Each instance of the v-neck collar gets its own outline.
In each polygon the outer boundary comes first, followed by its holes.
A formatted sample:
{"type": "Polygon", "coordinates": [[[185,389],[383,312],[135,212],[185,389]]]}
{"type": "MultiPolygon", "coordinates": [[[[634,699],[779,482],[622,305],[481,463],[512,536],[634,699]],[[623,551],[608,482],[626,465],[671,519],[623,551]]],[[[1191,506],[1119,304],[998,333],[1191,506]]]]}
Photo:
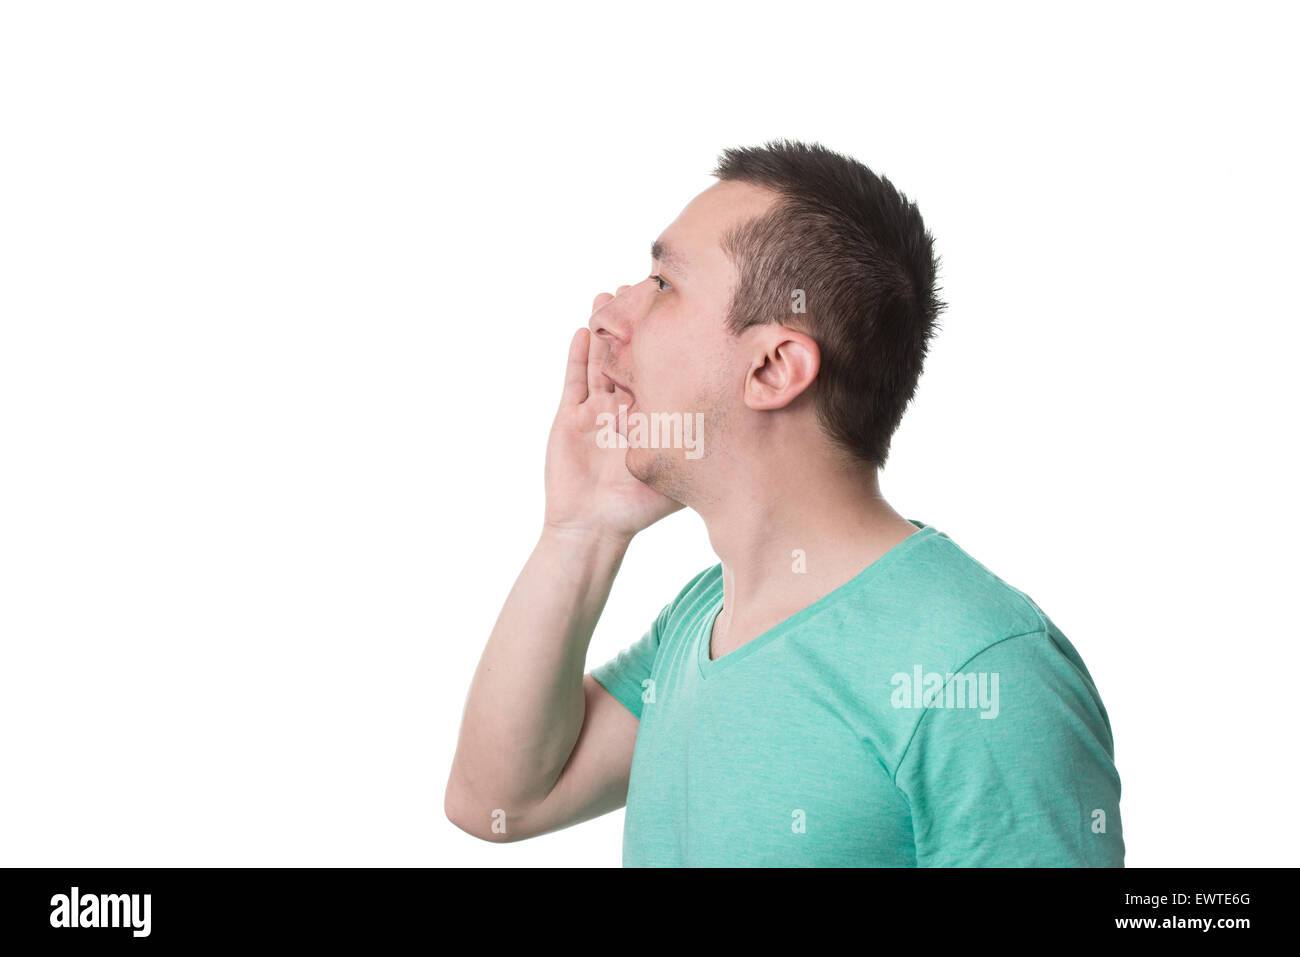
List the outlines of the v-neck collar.
{"type": "Polygon", "coordinates": [[[940,534],[934,527],[916,520],[909,520],[919,529],[894,546],[851,579],[771,628],[717,659],[710,658],[711,637],[714,625],[724,606],[724,592],[720,589],[715,603],[703,617],[703,629],[697,640],[697,662],[701,678],[706,680],[732,666],[778,638],[796,629],[810,618],[834,604],[893,564],[923,541],[940,534]]]}

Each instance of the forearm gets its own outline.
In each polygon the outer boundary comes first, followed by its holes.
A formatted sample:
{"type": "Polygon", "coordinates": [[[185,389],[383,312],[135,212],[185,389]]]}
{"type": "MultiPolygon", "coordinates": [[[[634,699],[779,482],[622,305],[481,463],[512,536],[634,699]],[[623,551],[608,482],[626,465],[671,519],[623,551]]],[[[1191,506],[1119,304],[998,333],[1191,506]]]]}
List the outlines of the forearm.
{"type": "Polygon", "coordinates": [[[625,539],[550,529],[544,531],[510,592],[482,654],[467,698],[447,792],[461,805],[482,805],[485,814],[499,807],[509,812],[543,800],[560,776],[581,730],[585,708],[582,684],[588,645],[629,542],[625,539]]]}

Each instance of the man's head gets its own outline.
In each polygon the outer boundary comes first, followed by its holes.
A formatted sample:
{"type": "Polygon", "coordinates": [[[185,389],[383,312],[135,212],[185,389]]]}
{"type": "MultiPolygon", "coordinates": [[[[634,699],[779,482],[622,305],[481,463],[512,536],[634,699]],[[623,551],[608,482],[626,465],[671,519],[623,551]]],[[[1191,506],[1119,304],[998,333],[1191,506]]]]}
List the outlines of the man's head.
{"type": "Polygon", "coordinates": [[[892,437],[915,390],[943,303],[936,297],[937,258],[919,212],[889,181],[849,158],[815,145],[776,141],[762,147],[725,150],[714,173],[720,181],[696,197],[654,243],[651,277],[627,289],[592,316],[591,330],[610,346],[604,372],[635,397],[634,412],[704,413],[704,456],[694,462],[675,449],[631,448],[627,467],[644,482],[689,505],[692,491],[716,484],[706,479],[752,461],[754,456],[817,456],[849,467],[882,468],[892,437]]]}

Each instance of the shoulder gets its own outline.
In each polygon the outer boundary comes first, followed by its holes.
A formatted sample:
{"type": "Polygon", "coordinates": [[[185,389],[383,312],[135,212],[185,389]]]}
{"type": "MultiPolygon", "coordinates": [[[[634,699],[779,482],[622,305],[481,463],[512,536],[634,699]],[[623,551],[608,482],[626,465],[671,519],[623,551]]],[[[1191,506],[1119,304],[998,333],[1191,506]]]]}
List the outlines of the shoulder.
{"type": "Polygon", "coordinates": [[[929,637],[934,647],[916,649],[933,661],[943,660],[945,664],[957,666],[1005,641],[1022,636],[1054,636],[1055,626],[1028,595],[996,574],[945,534],[937,533],[915,550],[907,567],[906,600],[923,619],[925,627],[917,633],[929,637]]]}
{"type": "Polygon", "coordinates": [[[1000,737],[1016,741],[1041,758],[1051,755],[1054,747],[1080,747],[1102,763],[1114,754],[1109,720],[1099,692],[1081,656],[1063,632],[1028,594],[1003,579],[946,536],[936,535],[927,544],[913,599],[922,610],[925,626],[917,629],[918,645],[911,648],[918,661],[934,666],[935,675],[925,669],[924,677],[944,699],[936,708],[921,711],[914,727],[934,735],[955,733],[988,750],[988,742],[1000,737]],[[987,708],[952,710],[952,700],[966,689],[990,696],[987,708]]]}

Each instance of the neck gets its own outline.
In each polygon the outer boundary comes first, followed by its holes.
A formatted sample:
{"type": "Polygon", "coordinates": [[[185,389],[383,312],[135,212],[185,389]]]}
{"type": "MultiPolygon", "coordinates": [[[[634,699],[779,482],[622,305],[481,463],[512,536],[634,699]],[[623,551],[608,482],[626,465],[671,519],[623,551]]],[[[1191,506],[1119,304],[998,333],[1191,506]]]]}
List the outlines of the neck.
{"type": "Polygon", "coordinates": [[[841,586],[918,529],[882,498],[875,469],[865,473],[838,469],[828,462],[810,457],[797,461],[746,463],[751,467],[729,470],[727,493],[716,497],[701,511],[714,550],[722,562],[725,606],[714,628],[714,648],[721,655],[767,630],[841,586]]]}

